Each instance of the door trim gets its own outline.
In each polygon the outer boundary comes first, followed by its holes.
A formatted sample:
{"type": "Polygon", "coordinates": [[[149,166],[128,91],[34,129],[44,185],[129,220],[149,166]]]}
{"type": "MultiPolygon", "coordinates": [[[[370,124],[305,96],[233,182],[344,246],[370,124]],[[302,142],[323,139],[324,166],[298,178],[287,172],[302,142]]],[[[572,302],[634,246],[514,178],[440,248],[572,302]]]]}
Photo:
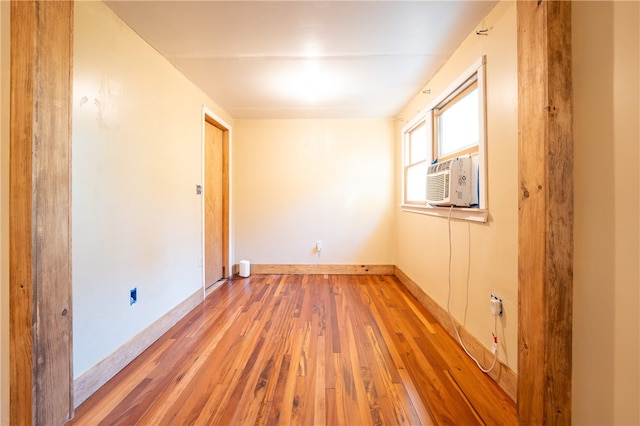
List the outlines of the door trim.
{"type": "MultiPolygon", "coordinates": [[[[206,191],[204,180],[205,164],[205,122],[210,124],[223,131],[223,168],[222,173],[223,189],[222,193],[223,197],[223,252],[222,257],[223,273],[223,277],[228,277],[232,275],[231,241],[231,217],[230,213],[231,199],[230,182],[231,178],[231,166],[230,159],[232,135],[232,127],[220,117],[205,106],[202,107],[202,129],[201,152],[202,159],[201,170],[202,187],[206,191]]],[[[205,197],[201,196],[201,222],[202,230],[201,235],[202,283],[203,295],[206,295],[205,266],[205,197]]]]}

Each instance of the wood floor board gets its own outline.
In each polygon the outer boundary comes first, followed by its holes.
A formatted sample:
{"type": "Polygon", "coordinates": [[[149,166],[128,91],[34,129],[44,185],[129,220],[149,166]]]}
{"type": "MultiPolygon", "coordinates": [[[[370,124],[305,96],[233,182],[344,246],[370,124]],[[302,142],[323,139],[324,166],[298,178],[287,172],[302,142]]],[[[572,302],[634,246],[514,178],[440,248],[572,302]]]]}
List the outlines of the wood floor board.
{"type": "Polygon", "coordinates": [[[343,353],[348,357],[351,364],[350,372],[351,370],[352,388],[353,392],[352,395],[355,400],[359,415],[361,419],[360,424],[368,424],[372,422],[371,415],[371,407],[367,398],[367,392],[364,383],[362,373],[362,365],[364,362],[358,357],[357,352],[359,345],[355,338],[353,330],[353,323],[350,319],[350,314],[346,312],[345,319],[348,321],[345,323],[346,333],[342,333],[346,336],[346,344],[343,346],[349,350],[343,353]]]}
{"type": "Polygon", "coordinates": [[[430,425],[449,424],[516,424],[516,405],[489,377],[479,371],[447,333],[393,276],[359,275],[254,275],[248,278],[234,278],[224,283],[181,321],[79,407],[70,425],[120,424],[125,425],[214,425],[223,424],[246,425],[357,425],[380,424],[430,425]]]}

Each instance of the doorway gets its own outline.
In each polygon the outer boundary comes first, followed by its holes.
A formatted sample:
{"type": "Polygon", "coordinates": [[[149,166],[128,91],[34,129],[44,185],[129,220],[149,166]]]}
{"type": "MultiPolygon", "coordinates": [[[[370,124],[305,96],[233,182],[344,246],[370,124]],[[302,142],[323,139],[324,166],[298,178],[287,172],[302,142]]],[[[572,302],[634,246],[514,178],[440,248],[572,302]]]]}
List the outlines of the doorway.
{"type": "Polygon", "coordinates": [[[204,112],[204,150],[203,173],[204,184],[203,243],[203,252],[204,286],[205,290],[221,279],[229,276],[229,186],[228,159],[229,127],[213,117],[210,113],[204,112]]]}

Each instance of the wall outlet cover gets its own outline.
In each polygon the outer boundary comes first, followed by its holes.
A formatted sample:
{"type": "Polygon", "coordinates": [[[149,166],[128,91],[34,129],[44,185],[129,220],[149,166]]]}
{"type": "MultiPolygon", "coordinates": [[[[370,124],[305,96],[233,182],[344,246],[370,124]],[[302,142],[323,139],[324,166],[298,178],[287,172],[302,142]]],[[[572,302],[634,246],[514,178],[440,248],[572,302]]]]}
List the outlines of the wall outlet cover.
{"type": "Polygon", "coordinates": [[[136,303],[137,301],[137,288],[134,288],[130,290],[130,305],[132,305],[136,303]]]}

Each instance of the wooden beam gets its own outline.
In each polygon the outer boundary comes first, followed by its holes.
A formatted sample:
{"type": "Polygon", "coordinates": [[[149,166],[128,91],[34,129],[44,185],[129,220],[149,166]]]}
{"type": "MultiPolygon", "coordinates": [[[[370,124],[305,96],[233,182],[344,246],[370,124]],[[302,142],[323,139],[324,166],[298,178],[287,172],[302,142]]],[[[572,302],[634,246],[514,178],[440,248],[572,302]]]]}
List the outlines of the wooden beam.
{"type": "Polygon", "coordinates": [[[571,424],[572,311],[573,263],[573,158],[572,101],[571,3],[566,1],[532,1],[520,0],[517,6],[518,46],[519,144],[519,338],[518,416],[520,424],[571,424]]]}
{"type": "Polygon", "coordinates": [[[10,206],[10,418],[11,424],[64,424],[73,411],[71,339],[72,334],[71,309],[70,175],[73,1],[13,1],[11,5],[10,206]]]}

